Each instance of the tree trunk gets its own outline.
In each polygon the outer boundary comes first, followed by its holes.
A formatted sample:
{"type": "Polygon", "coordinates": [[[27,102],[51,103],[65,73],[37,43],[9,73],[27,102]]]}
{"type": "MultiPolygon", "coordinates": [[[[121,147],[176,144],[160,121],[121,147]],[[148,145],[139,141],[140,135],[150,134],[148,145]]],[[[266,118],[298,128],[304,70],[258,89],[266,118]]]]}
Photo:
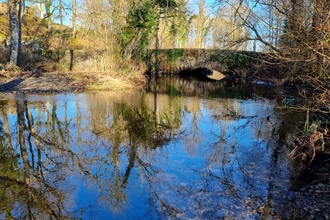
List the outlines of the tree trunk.
{"type": "Polygon", "coordinates": [[[8,3],[9,16],[10,26],[10,34],[11,38],[10,43],[10,51],[9,62],[14,64],[17,65],[19,64],[20,51],[19,46],[20,48],[20,25],[18,15],[19,17],[17,10],[18,2],[14,0],[9,0],[8,3]]]}
{"type": "Polygon", "coordinates": [[[60,24],[63,25],[63,4],[62,0],[59,0],[59,10],[60,24]]]}
{"type": "Polygon", "coordinates": [[[329,45],[328,42],[329,36],[330,36],[325,28],[326,27],[327,27],[330,14],[329,10],[330,10],[329,4],[330,2],[329,0],[315,0],[313,6],[313,12],[311,34],[310,38],[311,40],[311,45],[313,48],[315,52],[316,60],[316,67],[315,71],[319,76],[323,76],[327,72],[323,72],[328,68],[323,68],[327,65],[326,63],[330,61],[328,60],[327,62],[324,56],[324,45],[329,45]]]}
{"type": "Polygon", "coordinates": [[[72,34],[73,38],[76,38],[76,1],[74,0],[72,0],[71,5],[72,3],[72,34]]]}
{"type": "Polygon", "coordinates": [[[18,39],[19,37],[18,44],[18,52],[17,61],[17,65],[19,65],[21,64],[22,48],[22,25],[23,15],[25,8],[25,0],[19,0],[18,17],[18,39]]]}
{"type": "Polygon", "coordinates": [[[51,10],[52,2],[51,0],[45,0],[46,17],[45,19],[47,19],[48,27],[48,33],[50,34],[52,31],[52,23],[51,18],[52,14],[51,10]]]}

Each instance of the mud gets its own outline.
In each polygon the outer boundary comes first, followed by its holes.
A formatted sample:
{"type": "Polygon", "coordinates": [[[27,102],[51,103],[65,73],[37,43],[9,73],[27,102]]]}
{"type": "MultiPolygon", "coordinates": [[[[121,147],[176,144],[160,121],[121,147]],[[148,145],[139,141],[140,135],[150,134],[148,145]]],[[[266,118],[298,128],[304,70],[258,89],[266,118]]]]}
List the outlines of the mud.
{"type": "Polygon", "coordinates": [[[330,219],[330,156],[330,152],[323,152],[319,151],[321,152],[317,152],[316,156],[313,161],[309,166],[305,166],[298,178],[295,182],[296,184],[295,189],[296,199],[295,203],[297,207],[299,219],[330,219]]]}
{"type": "Polygon", "coordinates": [[[43,73],[39,75],[35,75],[30,72],[15,74],[11,73],[2,73],[0,76],[0,92],[13,92],[36,93],[56,93],[79,92],[83,92],[85,86],[89,84],[86,80],[82,79],[74,79],[74,74],[60,73],[43,73]]]}

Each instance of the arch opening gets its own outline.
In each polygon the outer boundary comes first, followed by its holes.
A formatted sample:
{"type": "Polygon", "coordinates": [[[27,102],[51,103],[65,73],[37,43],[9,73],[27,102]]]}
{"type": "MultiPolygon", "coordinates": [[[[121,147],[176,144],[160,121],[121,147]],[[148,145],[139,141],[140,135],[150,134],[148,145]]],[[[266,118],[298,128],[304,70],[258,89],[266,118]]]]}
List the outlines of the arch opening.
{"type": "Polygon", "coordinates": [[[225,78],[225,75],[217,71],[207,68],[191,68],[183,70],[177,74],[180,75],[178,76],[185,78],[195,78],[199,80],[206,81],[216,81],[225,78]]]}

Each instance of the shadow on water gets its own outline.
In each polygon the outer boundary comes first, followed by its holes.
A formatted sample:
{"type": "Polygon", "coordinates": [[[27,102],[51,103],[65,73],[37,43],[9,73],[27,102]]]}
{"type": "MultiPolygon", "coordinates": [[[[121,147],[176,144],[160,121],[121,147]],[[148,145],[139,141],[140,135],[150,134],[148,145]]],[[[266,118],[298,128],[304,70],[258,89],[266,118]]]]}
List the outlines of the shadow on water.
{"type": "Polygon", "coordinates": [[[119,95],[112,93],[57,95],[30,95],[0,96],[0,110],[0,219],[70,219],[75,218],[92,219],[255,219],[276,217],[285,218],[295,217],[293,198],[290,188],[291,169],[286,157],[288,149],[285,143],[289,131],[282,135],[278,132],[283,128],[283,111],[277,109],[274,101],[260,99],[247,101],[247,91],[258,92],[253,86],[249,89],[236,85],[239,91],[227,88],[225,84],[214,85],[183,81],[179,79],[165,79],[160,82],[152,82],[148,92],[133,92],[119,95]],[[232,91],[225,94],[220,91],[232,91]]]}
{"type": "Polygon", "coordinates": [[[195,96],[213,98],[231,98],[248,99],[258,97],[273,99],[284,92],[280,87],[273,87],[265,85],[262,85],[243,80],[234,81],[229,79],[224,79],[219,81],[209,80],[200,80],[199,78],[185,77],[168,77],[164,78],[160,78],[152,80],[147,90],[151,92],[164,93],[171,95],[188,96],[195,96]]]}

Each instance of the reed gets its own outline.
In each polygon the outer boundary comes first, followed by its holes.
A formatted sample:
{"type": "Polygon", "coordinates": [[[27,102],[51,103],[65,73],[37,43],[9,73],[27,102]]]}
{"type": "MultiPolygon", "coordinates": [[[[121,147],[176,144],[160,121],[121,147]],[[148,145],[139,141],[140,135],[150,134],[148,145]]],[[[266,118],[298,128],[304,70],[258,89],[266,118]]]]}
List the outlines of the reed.
{"type": "Polygon", "coordinates": [[[94,72],[102,72],[106,73],[110,71],[118,69],[118,65],[115,58],[108,52],[104,52],[100,54],[95,51],[94,51],[92,56],[85,60],[78,61],[75,65],[74,70],[80,72],[78,71],[82,71],[87,72],[85,71],[94,72]]]}
{"type": "Polygon", "coordinates": [[[144,74],[146,70],[146,65],[139,63],[133,63],[133,60],[128,61],[124,61],[113,56],[109,52],[99,53],[95,52],[92,56],[85,60],[77,62],[73,71],[76,73],[76,77],[80,77],[92,79],[93,80],[88,80],[93,83],[85,86],[86,90],[122,90],[140,88],[145,84],[147,80],[144,74]]]}
{"type": "Polygon", "coordinates": [[[84,89],[97,91],[102,90],[128,90],[141,88],[145,85],[147,80],[146,78],[141,71],[130,72],[132,73],[125,75],[116,73],[102,72],[96,72],[94,76],[97,80],[93,80],[93,83],[84,87],[86,88],[84,89]]]}

